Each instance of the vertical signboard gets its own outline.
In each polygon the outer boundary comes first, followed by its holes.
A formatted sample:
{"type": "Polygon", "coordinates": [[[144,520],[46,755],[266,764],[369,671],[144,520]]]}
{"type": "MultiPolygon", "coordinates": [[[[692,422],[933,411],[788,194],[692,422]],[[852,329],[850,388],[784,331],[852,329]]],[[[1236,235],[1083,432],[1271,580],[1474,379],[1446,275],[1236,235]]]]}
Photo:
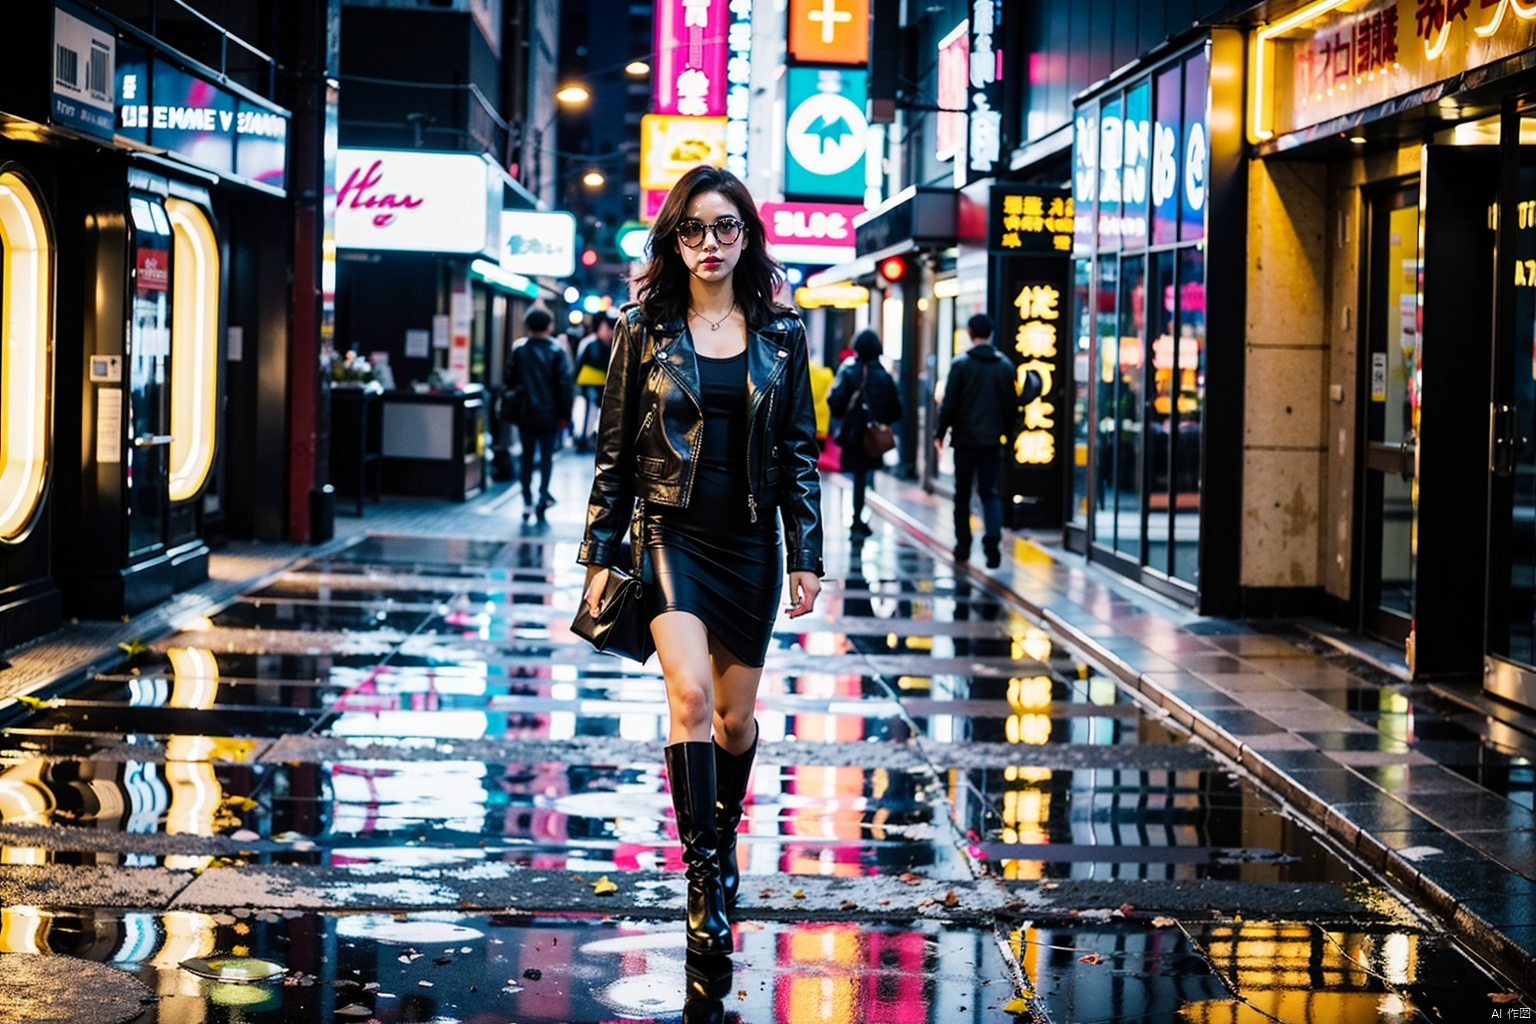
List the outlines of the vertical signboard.
{"type": "Polygon", "coordinates": [[[722,116],[726,114],[729,9],[726,0],[658,0],[655,7],[654,38],[656,63],[653,72],[653,113],[692,116],[722,116]]]}
{"type": "Polygon", "coordinates": [[[52,91],[52,117],[55,122],[109,140],[113,135],[115,91],[115,33],[108,24],[69,4],[59,3],[54,10],[54,79],[52,91]]]}
{"type": "Polygon", "coordinates": [[[747,162],[750,131],[749,122],[751,96],[752,0],[729,0],[729,14],[726,112],[727,118],[726,145],[726,168],[745,181],[748,173],[747,162]]]}
{"type": "Polygon", "coordinates": [[[793,60],[804,63],[865,65],[868,61],[869,19],[869,0],[789,0],[788,29],[788,52],[793,60]]]}
{"type": "Polygon", "coordinates": [[[867,72],[828,68],[790,68],[787,73],[787,102],[785,192],[789,198],[863,199],[865,187],[865,160],[869,127],[866,117],[867,72]]]}
{"type": "Polygon", "coordinates": [[[936,97],[939,110],[935,122],[935,157],[941,161],[953,159],[964,145],[968,91],[968,22],[962,22],[938,42],[936,77],[936,97]]]}
{"type": "Polygon", "coordinates": [[[961,174],[961,163],[957,161],[956,185],[961,187],[969,180],[990,175],[1002,157],[1002,125],[1000,75],[1002,56],[998,46],[1002,38],[1000,17],[1003,9],[1002,0],[971,0],[968,70],[968,96],[969,140],[967,152],[969,174],[961,174]]]}
{"type": "Polygon", "coordinates": [[[1058,527],[1062,523],[1070,401],[1069,382],[1063,365],[1066,357],[1074,203],[1068,189],[1043,188],[1007,183],[993,187],[988,212],[988,240],[992,271],[991,294],[996,296],[997,347],[1014,361],[1019,398],[1014,432],[1002,480],[1005,510],[1010,527],[1058,527]]]}

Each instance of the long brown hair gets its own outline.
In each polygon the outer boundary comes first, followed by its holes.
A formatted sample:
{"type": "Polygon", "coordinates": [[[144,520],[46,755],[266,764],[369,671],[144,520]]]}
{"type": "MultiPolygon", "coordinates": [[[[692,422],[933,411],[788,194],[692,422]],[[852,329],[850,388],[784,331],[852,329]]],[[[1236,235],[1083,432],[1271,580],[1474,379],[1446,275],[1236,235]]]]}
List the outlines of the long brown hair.
{"type": "Polygon", "coordinates": [[[733,294],[749,325],[763,325],[779,315],[772,296],[783,279],[783,268],[768,252],[764,225],[756,205],[746,186],[728,170],[700,165],[685,173],[669,192],[656,217],[646,246],[649,262],[637,280],[638,301],[646,318],[655,323],[685,317],[689,302],[689,271],[674,243],[676,231],[694,197],[702,193],[716,192],[735,205],[745,226],[741,242],[746,245],[732,275],[733,294]]]}

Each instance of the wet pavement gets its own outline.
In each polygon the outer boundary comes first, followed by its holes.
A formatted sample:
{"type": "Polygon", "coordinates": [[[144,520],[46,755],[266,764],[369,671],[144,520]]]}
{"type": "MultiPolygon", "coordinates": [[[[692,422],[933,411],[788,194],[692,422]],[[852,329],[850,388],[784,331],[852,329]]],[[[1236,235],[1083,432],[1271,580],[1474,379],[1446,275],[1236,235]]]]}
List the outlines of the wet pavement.
{"type": "MultiPolygon", "coordinates": [[[[661,761],[667,717],[660,670],[595,654],[569,634],[583,570],[573,563],[589,462],[564,456],[550,522],[520,524],[516,501],[499,491],[466,506],[409,504],[275,574],[265,572],[133,648],[58,677],[0,713],[0,1020],[29,1020],[41,987],[7,967],[22,955],[37,977],[81,964],[71,1021],[736,1021],[760,1022],[1479,1021],[1534,1005],[1509,949],[1531,941],[1536,885],[1512,867],[1532,866],[1531,769],[1525,754],[1489,743],[1464,714],[1283,639],[1161,608],[1154,612],[1020,539],[1005,570],[984,575],[945,558],[941,507],[886,489],[874,536],[854,549],[832,529],[826,587],[815,615],[778,623],[758,706],[762,745],[739,845],[744,876],[734,958],[690,975],[683,950],[681,865],[661,761]],[[1506,944],[1468,942],[1483,925],[1506,944]]],[[[826,497],[834,524],[845,495],[834,485],[826,497]]]]}

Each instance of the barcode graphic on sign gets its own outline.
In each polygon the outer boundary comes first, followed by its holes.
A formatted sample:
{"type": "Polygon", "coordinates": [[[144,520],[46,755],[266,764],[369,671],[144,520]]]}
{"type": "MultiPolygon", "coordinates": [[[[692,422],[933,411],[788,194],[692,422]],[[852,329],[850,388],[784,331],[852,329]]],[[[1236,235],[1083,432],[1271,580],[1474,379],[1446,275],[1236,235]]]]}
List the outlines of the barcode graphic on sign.
{"type": "Polygon", "coordinates": [[[108,86],[109,82],[109,51],[94,42],[90,52],[86,75],[85,89],[94,99],[105,100],[109,98],[108,86]]]}
{"type": "Polygon", "coordinates": [[[62,45],[58,45],[56,59],[56,82],[78,89],[79,57],[78,52],[62,45]]]}

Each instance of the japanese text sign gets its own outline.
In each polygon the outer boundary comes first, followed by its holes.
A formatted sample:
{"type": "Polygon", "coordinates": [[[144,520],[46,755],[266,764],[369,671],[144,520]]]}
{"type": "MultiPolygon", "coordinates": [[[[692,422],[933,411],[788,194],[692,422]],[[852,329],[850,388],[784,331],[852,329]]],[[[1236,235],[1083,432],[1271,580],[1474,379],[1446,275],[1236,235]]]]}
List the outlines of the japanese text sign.
{"type": "Polygon", "coordinates": [[[1407,94],[1529,49],[1536,44],[1536,11],[1527,0],[1369,0],[1364,3],[1319,4],[1317,17],[1256,33],[1250,79],[1251,133],[1257,140],[1309,127],[1407,94]]]}
{"type": "Polygon", "coordinates": [[[988,214],[988,250],[997,253],[1067,253],[1071,252],[1074,224],[1074,205],[1070,194],[1064,189],[1031,187],[1009,183],[996,185],[992,190],[988,214]]]}
{"type": "MultiPolygon", "coordinates": [[[[1004,255],[992,259],[994,292],[998,297],[996,346],[1013,361],[1019,401],[1003,479],[1006,506],[1012,525],[1059,526],[1063,510],[1065,461],[1071,394],[1063,363],[1071,345],[1068,332],[1070,297],[1070,255],[1064,251],[1048,255],[1004,255]]],[[[1042,190],[1037,197],[1047,209],[1055,202],[1066,221],[1067,190],[1042,190]]],[[[1000,189],[1004,202],[1010,192],[1000,189]]]]}
{"type": "Polygon", "coordinates": [[[791,58],[799,62],[862,65],[868,62],[869,20],[869,0],[789,0],[788,48],[791,58]]]}
{"type": "Polygon", "coordinates": [[[692,116],[718,116],[726,114],[730,14],[727,0],[658,0],[655,7],[654,32],[655,62],[653,70],[653,113],[692,116]]]}
{"type": "MultiPolygon", "coordinates": [[[[968,86],[967,116],[969,120],[967,154],[968,177],[982,177],[992,174],[995,166],[1002,158],[1001,66],[1002,54],[998,47],[1002,38],[1000,16],[1004,7],[1002,0],[972,0],[967,68],[968,86]]],[[[957,185],[965,185],[957,169],[957,185]]]]}

